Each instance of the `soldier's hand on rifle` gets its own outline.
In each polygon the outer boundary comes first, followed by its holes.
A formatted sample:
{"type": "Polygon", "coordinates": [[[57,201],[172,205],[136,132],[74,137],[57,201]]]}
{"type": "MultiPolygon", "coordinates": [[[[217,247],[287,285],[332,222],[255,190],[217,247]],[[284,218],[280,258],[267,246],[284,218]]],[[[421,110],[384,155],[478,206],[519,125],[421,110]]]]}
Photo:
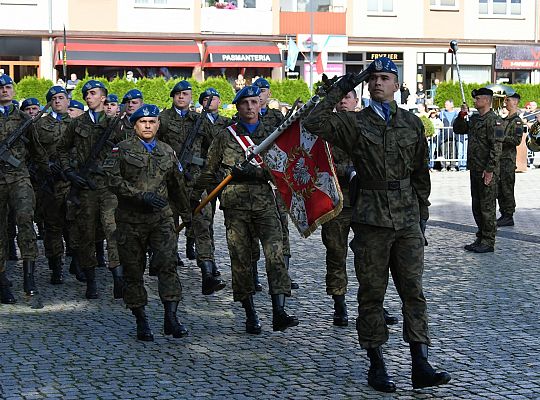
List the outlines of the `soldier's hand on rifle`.
{"type": "Polygon", "coordinates": [[[154,192],[144,192],[142,195],[142,200],[145,206],[152,209],[159,210],[167,206],[168,202],[164,197],[158,195],[154,192]]]}
{"type": "Polygon", "coordinates": [[[75,186],[80,189],[87,189],[89,188],[88,183],[84,178],[79,175],[71,168],[68,168],[64,173],[67,179],[75,186]]]}
{"type": "Polygon", "coordinates": [[[49,164],[49,169],[50,169],[53,175],[58,175],[62,174],[63,171],[61,166],[57,162],[49,161],[48,166],[49,164]]]}

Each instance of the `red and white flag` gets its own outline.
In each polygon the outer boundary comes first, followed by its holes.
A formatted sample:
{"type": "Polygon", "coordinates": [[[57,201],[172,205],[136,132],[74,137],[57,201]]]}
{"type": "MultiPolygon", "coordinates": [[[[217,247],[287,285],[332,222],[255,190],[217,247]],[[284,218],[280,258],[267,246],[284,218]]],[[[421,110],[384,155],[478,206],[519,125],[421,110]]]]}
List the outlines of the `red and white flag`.
{"type": "Polygon", "coordinates": [[[264,161],[271,172],[275,183],[293,222],[303,237],[307,237],[316,230],[318,226],[330,220],[340,213],[343,205],[343,196],[338,181],[328,143],[316,136],[310,133],[303,127],[301,119],[299,119],[280,135],[269,149],[264,156],[264,161]]]}

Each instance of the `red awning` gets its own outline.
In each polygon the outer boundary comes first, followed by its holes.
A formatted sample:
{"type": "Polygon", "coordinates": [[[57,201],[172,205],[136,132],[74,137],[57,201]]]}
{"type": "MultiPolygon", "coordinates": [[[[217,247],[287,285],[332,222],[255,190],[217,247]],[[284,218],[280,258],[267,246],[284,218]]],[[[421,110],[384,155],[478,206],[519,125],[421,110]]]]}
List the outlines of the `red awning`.
{"type": "Polygon", "coordinates": [[[277,45],[271,42],[241,42],[219,41],[204,41],[205,51],[203,59],[203,68],[214,67],[282,67],[281,53],[277,45]]]}
{"type": "MultiPolygon", "coordinates": [[[[191,67],[200,65],[201,61],[199,48],[194,40],[155,40],[133,39],[128,40],[122,39],[67,39],[67,65],[98,66],[117,66],[142,67],[146,66],[163,67],[191,67]]],[[[62,58],[63,42],[62,38],[56,38],[56,65],[62,65],[62,58]]]]}

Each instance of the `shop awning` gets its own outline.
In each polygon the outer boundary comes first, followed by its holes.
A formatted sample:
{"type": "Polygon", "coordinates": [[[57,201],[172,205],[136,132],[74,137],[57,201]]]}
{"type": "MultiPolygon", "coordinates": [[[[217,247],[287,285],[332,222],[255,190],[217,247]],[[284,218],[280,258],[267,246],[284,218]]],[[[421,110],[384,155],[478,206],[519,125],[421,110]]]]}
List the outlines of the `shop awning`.
{"type": "Polygon", "coordinates": [[[203,68],[214,67],[278,67],[282,66],[281,54],[277,45],[271,42],[242,42],[220,41],[204,41],[205,51],[203,59],[203,68]]]}
{"type": "MultiPolygon", "coordinates": [[[[85,66],[126,66],[133,67],[137,66],[174,67],[190,67],[200,65],[201,61],[199,49],[195,41],[191,40],[154,40],[134,39],[130,40],[118,39],[67,39],[67,64],[85,66]]],[[[56,38],[56,65],[62,65],[63,38],[56,38]]]]}

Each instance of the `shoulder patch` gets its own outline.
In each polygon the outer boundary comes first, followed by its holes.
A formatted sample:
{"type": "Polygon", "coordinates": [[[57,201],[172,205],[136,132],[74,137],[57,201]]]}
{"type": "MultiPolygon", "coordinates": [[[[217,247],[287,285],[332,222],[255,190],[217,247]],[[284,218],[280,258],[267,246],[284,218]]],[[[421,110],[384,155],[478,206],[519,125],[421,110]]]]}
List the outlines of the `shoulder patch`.
{"type": "Polygon", "coordinates": [[[501,139],[504,138],[505,134],[503,125],[501,120],[499,118],[496,122],[495,127],[495,136],[497,139],[501,139]]]}

